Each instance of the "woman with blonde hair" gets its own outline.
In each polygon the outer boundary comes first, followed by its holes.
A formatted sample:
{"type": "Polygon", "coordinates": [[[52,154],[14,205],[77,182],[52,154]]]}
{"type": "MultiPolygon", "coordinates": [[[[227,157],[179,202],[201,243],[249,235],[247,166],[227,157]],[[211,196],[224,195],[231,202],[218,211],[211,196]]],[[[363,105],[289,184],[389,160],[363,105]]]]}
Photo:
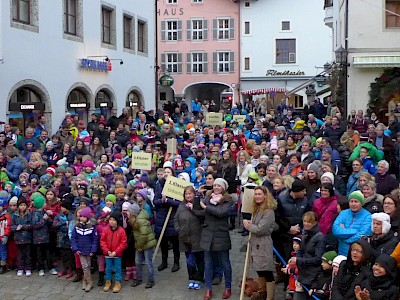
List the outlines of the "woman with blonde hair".
{"type": "Polygon", "coordinates": [[[358,186],[359,190],[362,190],[363,187],[367,182],[371,181],[375,181],[375,177],[374,177],[368,172],[361,172],[359,178],[358,182],[358,186]]]}
{"type": "Polygon", "coordinates": [[[27,172],[30,174],[35,174],[39,176],[39,177],[45,174],[46,169],[48,165],[47,164],[42,158],[40,154],[37,152],[32,152],[28,164],[27,172]]]}
{"type": "Polygon", "coordinates": [[[241,186],[242,185],[246,184],[248,180],[248,176],[250,172],[254,172],[255,170],[252,164],[251,165],[251,160],[249,155],[247,151],[242,150],[238,152],[237,157],[236,164],[237,162],[237,176],[241,182],[241,186]]]}
{"type": "Polygon", "coordinates": [[[274,211],[277,207],[277,203],[267,188],[263,186],[259,186],[254,189],[253,207],[252,210],[253,216],[251,220],[243,220],[243,226],[252,234],[249,241],[251,260],[254,271],[257,271],[259,290],[255,295],[253,294],[252,299],[265,299],[270,300],[274,299],[275,281],[273,273],[275,266],[273,256],[273,244],[271,236],[274,229],[275,221],[275,216],[274,211]]]}

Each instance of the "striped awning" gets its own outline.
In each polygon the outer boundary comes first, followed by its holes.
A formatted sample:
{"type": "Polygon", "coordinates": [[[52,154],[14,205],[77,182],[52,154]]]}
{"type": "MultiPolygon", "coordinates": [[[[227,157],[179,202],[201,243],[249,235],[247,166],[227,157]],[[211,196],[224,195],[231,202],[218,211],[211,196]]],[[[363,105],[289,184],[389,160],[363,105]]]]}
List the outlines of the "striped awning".
{"type": "Polygon", "coordinates": [[[255,95],[266,94],[272,92],[276,92],[274,93],[280,92],[284,93],[286,92],[286,88],[265,88],[261,89],[254,89],[241,91],[241,94],[246,95],[255,95]]]}
{"type": "Polygon", "coordinates": [[[353,63],[354,67],[363,68],[369,68],[396,67],[400,67],[400,56],[398,55],[384,55],[382,56],[359,56],[353,57],[353,63]]]}

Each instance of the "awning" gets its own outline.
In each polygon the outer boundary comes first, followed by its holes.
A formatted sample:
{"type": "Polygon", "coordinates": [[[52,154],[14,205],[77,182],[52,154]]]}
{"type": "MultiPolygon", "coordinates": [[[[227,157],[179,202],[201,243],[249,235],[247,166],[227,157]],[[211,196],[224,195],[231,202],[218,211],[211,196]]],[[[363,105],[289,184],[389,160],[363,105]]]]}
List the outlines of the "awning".
{"type": "Polygon", "coordinates": [[[383,55],[381,56],[359,56],[353,57],[353,63],[354,67],[363,68],[379,68],[386,67],[384,68],[391,67],[400,67],[400,56],[392,55],[383,55]]]}
{"type": "Polygon", "coordinates": [[[257,95],[266,94],[272,92],[276,92],[274,93],[280,92],[284,93],[286,92],[286,88],[265,88],[261,89],[254,89],[241,91],[241,94],[246,95],[257,95]]]}

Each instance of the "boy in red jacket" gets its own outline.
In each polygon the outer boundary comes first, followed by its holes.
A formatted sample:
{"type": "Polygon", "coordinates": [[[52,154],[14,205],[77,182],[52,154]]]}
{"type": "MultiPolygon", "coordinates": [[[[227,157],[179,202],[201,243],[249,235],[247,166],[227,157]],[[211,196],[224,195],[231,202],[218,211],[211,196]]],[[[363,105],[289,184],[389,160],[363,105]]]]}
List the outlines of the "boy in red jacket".
{"type": "Polygon", "coordinates": [[[109,220],[109,226],[105,227],[102,233],[100,243],[101,248],[105,256],[106,268],[106,281],[103,291],[108,292],[111,287],[112,273],[114,270],[115,274],[115,284],[113,289],[113,293],[117,293],[121,290],[122,272],[121,262],[122,260],[123,251],[127,246],[127,237],[125,231],[121,226],[122,222],[122,214],[118,209],[111,213],[109,220]]]}
{"type": "Polygon", "coordinates": [[[6,272],[7,251],[7,247],[8,237],[10,236],[11,232],[11,221],[10,217],[5,208],[5,207],[7,203],[7,199],[5,198],[0,198],[0,274],[2,274],[6,272]]]}

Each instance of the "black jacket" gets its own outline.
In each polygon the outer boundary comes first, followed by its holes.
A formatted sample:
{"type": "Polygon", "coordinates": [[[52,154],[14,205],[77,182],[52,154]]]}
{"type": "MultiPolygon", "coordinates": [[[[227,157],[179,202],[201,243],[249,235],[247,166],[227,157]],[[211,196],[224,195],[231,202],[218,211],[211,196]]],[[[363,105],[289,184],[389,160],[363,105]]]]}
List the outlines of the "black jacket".
{"type": "Polygon", "coordinates": [[[313,294],[321,300],[328,300],[330,295],[332,282],[332,270],[330,269],[328,270],[324,270],[318,274],[318,276],[311,286],[311,288],[317,290],[313,294]]]}
{"type": "Polygon", "coordinates": [[[371,250],[371,258],[370,256],[371,265],[374,263],[376,258],[380,255],[384,253],[389,255],[392,254],[398,243],[398,240],[396,236],[395,238],[393,234],[394,233],[390,232],[389,233],[382,237],[378,238],[370,237],[369,241],[372,249],[371,250]]]}
{"type": "MultiPolygon", "coordinates": [[[[109,131],[105,129],[103,130],[95,130],[94,134],[93,135],[93,140],[96,137],[98,137],[100,141],[100,142],[104,148],[108,148],[109,131]]],[[[122,145],[120,146],[124,146],[126,145],[122,145]]]]}

